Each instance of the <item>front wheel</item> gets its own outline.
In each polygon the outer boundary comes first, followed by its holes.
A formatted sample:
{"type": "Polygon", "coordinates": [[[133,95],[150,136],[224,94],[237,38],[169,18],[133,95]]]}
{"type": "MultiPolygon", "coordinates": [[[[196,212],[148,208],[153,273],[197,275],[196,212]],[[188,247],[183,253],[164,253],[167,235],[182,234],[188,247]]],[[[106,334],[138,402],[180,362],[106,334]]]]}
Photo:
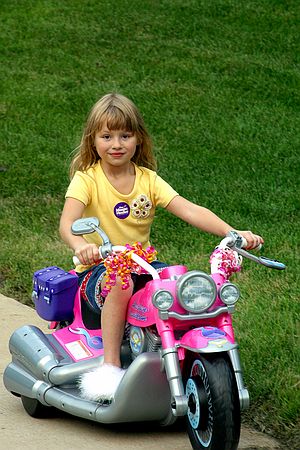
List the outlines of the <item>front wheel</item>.
{"type": "Polygon", "coordinates": [[[240,432],[240,413],[239,398],[235,380],[230,363],[225,354],[211,355],[191,354],[187,368],[185,380],[185,389],[188,400],[187,427],[189,437],[194,450],[236,450],[238,447],[240,432]]]}

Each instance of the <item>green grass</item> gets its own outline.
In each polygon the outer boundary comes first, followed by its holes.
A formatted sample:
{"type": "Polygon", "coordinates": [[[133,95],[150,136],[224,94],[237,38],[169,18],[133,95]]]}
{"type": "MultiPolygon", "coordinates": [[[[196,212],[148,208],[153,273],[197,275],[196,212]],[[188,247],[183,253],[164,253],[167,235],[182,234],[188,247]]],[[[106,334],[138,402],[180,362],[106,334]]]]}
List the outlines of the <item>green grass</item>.
{"type": "MultiPolygon", "coordinates": [[[[71,153],[78,143],[86,116],[93,103],[106,92],[116,90],[132,98],[140,108],[153,138],[159,162],[159,173],[184,196],[209,208],[237,228],[255,230],[265,237],[265,255],[283,260],[288,266],[284,273],[272,272],[246,260],[243,273],[235,278],[243,294],[235,319],[245,371],[245,377],[254,405],[247,416],[249,420],[258,422],[260,426],[284,436],[295,436],[299,410],[299,357],[296,326],[299,318],[299,146],[299,10],[297,1],[263,0],[201,0],[145,1],[9,0],[2,5],[1,41],[3,52],[1,71],[3,91],[0,112],[2,120],[1,134],[0,185],[1,194],[0,225],[1,234],[0,279],[1,292],[30,305],[31,278],[33,271],[45,266],[55,264],[67,269],[71,266],[71,253],[60,240],[57,231],[59,218],[68,181],[68,167],[71,153]]],[[[218,241],[215,237],[201,233],[160,210],[153,225],[152,238],[161,259],[207,270],[209,254],[218,241]]]]}

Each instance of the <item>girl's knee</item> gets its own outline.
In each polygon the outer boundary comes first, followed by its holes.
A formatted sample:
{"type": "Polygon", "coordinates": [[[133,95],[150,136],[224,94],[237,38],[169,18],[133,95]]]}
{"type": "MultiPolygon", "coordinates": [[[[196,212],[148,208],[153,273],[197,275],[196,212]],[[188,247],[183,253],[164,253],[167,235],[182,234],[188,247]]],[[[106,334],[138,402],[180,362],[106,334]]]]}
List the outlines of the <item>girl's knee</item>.
{"type": "Polygon", "coordinates": [[[117,277],[116,281],[116,285],[115,285],[118,290],[122,290],[124,292],[131,292],[132,294],[133,288],[133,282],[131,278],[128,281],[128,285],[125,290],[124,287],[124,285],[121,278],[119,277],[117,277]]]}
{"type": "MultiPolygon", "coordinates": [[[[128,282],[128,286],[124,289],[124,285],[121,278],[117,277],[116,281],[114,286],[112,286],[107,296],[107,297],[111,296],[115,296],[124,300],[124,299],[128,298],[129,300],[132,295],[134,286],[131,278],[128,282]]],[[[106,285],[104,280],[102,288],[106,285]]]]}

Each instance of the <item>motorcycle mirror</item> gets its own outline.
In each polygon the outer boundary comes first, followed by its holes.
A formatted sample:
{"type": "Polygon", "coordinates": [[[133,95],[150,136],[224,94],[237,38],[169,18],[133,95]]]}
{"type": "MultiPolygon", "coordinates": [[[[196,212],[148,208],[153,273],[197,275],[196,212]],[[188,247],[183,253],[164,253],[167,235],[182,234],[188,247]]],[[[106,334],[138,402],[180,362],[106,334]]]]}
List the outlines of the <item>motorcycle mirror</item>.
{"type": "Polygon", "coordinates": [[[72,233],[75,235],[91,234],[95,231],[95,227],[99,227],[99,219],[95,217],[88,217],[90,218],[85,218],[79,219],[73,222],[71,229],[72,233]]]}
{"type": "Polygon", "coordinates": [[[270,259],[262,256],[260,257],[259,258],[259,262],[267,267],[274,269],[280,270],[284,270],[286,268],[285,264],[282,263],[277,260],[270,259]]]}
{"type": "Polygon", "coordinates": [[[285,264],[284,264],[277,260],[268,258],[263,256],[258,257],[250,253],[243,249],[233,246],[232,249],[236,251],[242,256],[247,258],[255,262],[263,265],[269,268],[279,270],[285,270],[286,268],[285,264]]]}

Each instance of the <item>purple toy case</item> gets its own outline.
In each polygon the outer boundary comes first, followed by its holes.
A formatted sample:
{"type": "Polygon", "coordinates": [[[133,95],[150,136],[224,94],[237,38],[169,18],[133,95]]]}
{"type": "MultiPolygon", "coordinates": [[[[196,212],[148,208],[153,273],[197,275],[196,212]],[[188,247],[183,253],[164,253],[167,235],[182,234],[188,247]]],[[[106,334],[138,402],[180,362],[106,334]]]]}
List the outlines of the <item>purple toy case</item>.
{"type": "Polygon", "coordinates": [[[39,316],[46,320],[53,321],[72,320],[73,316],[73,312],[74,298],[78,287],[77,276],[61,269],[55,266],[51,266],[35,272],[33,278],[33,287],[32,298],[39,316]]]}

